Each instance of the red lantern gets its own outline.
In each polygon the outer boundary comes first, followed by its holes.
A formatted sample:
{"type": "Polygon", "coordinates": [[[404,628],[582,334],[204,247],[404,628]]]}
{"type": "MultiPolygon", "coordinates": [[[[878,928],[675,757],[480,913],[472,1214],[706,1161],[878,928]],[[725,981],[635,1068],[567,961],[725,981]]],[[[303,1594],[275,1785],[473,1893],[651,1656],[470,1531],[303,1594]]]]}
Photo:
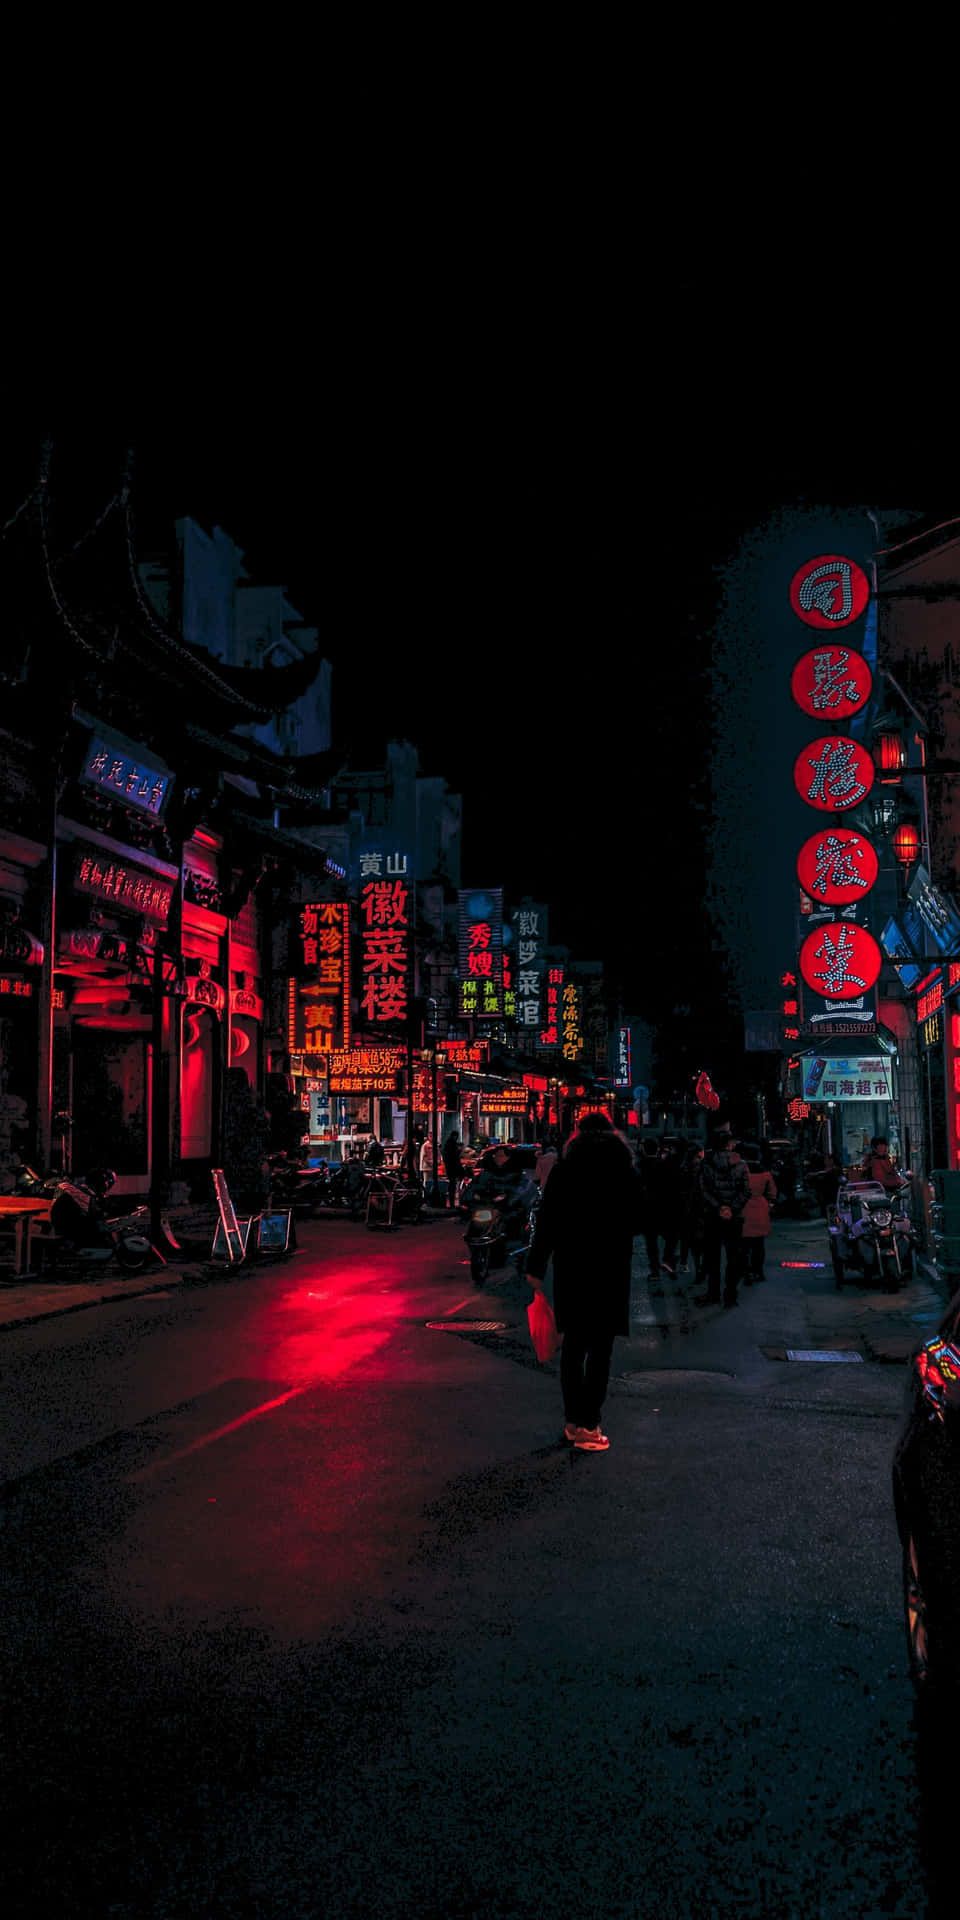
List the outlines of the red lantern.
{"type": "Polygon", "coordinates": [[[805,842],[797,857],[797,873],[803,893],[821,904],[844,905],[864,897],[875,884],[879,867],[877,853],[868,839],[848,828],[825,823],[823,828],[805,842]]]}
{"type": "Polygon", "coordinates": [[[909,822],[898,827],[891,840],[896,858],[906,866],[912,864],[918,857],[920,849],[920,839],[917,827],[909,822]]]}
{"type": "Polygon", "coordinates": [[[802,977],[810,990],[830,1000],[856,999],[875,984],[881,970],[882,954],[878,943],[867,930],[850,921],[832,921],[807,935],[800,950],[799,964],[802,977]]]}
{"type": "Polygon", "coordinates": [[[876,765],[880,773],[881,783],[891,784],[896,782],[906,764],[906,749],[902,736],[897,733],[882,733],[876,737],[874,744],[874,756],[876,765]]]}
{"type": "Polygon", "coordinates": [[[850,624],[861,616],[869,600],[870,588],[867,574],[854,562],[840,555],[819,555],[805,562],[793,576],[789,593],[791,608],[806,625],[822,629],[836,629],[850,624]]]}

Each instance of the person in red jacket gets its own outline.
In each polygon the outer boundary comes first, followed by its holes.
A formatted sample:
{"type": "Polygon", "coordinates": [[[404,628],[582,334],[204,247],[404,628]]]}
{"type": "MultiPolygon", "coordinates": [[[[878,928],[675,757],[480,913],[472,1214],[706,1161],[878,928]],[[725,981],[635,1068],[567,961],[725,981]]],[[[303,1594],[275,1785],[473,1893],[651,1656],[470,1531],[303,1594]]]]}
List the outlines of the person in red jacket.
{"type": "Polygon", "coordinates": [[[744,1284],[752,1284],[766,1279],[764,1264],[766,1241],[770,1231],[771,1219],[770,1209],[777,1197],[777,1188],[772,1173],[762,1167],[759,1154],[744,1149],[743,1157],[747,1166],[750,1188],[750,1195],[743,1212],[742,1265],[744,1284]]]}

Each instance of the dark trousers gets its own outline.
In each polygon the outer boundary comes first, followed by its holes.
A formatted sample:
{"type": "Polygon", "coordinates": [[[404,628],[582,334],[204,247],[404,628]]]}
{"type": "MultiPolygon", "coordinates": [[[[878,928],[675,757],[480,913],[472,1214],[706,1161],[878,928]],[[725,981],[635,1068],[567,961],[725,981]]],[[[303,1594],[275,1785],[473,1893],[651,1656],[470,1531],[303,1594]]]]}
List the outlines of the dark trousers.
{"type": "Polygon", "coordinates": [[[736,1301],[741,1263],[743,1218],[727,1220],[709,1219],[705,1222],[704,1241],[704,1271],[709,1299],[719,1301],[721,1293],[721,1255],[725,1250],[724,1299],[736,1301]]]}
{"type": "Polygon", "coordinates": [[[661,1268],[660,1239],[664,1241],[662,1261],[674,1271],[676,1264],[676,1247],[677,1235],[676,1231],[662,1225],[645,1231],[644,1238],[648,1261],[652,1275],[658,1275],[661,1268]]]}
{"type": "Polygon", "coordinates": [[[598,1427],[607,1389],[615,1334],[611,1332],[568,1328],[564,1331],[561,1347],[561,1381],[566,1423],[591,1428],[598,1427]]]}
{"type": "Polygon", "coordinates": [[[743,1270],[745,1281],[759,1281],[765,1278],[764,1264],[766,1241],[763,1237],[743,1238],[742,1247],[743,1270]]]}

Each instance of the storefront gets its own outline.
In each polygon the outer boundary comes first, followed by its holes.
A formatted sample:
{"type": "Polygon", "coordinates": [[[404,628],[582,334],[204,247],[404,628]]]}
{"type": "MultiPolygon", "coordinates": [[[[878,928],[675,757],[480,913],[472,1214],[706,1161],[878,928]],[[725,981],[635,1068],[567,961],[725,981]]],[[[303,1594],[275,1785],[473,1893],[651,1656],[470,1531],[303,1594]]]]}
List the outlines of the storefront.
{"type": "Polygon", "coordinates": [[[820,1122],[821,1144],[839,1163],[847,1166],[861,1163],[875,1135],[887,1137],[895,1157],[902,1159],[903,1147],[900,1138],[895,1092],[895,1052],[892,1040],[880,1033],[862,1037],[859,1049],[848,1039],[824,1040],[821,1049],[799,1053],[801,1080],[800,1103],[808,1106],[814,1134],[820,1122]]]}

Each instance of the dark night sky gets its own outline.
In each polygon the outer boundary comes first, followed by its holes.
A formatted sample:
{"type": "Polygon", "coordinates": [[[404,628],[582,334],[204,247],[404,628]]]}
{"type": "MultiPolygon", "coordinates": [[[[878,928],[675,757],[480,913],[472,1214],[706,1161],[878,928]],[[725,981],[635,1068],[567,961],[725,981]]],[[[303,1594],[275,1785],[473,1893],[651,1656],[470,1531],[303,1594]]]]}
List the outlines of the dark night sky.
{"type": "Polygon", "coordinates": [[[425,767],[465,794],[466,882],[498,883],[551,900],[554,936],[618,969],[634,1005],[650,994],[664,946],[664,886],[675,901],[668,936],[696,968],[703,963],[697,819],[688,807],[704,756],[701,725],[720,563],[773,506],[801,497],[925,507],[942,497],[929,464],[861,408],[836,426],[834,387],[846,377],[853,341],[819,388],[829,333],[799,366],[756,325],[731,359],[729,334],[705,332],[701,289],[692,273],[641,348],[630,302],[562,322],[541,306],[488,298],[466,323],[446,312],[429,327],[409,312],[402,326],[342,312],[332,337],[311,309],[287,339],[289,311],[229,344],[185,327],[165,356],[157,326],[141,358],[128,341],[119,365],[102,350],[95,367],[64,357],[54,386],[27,380],[7,398],[3,502],[8,511],[29,484],[42,432],[53,433],[61,494],[81,520],[96,511],[114,487],[127,443],[136,449],[141,547],[149,547],[178,513],[221,524],[244,547],[253,577],[283,580],[334,664],[334,738],[378,759],[389,734],[413,739],[425,767]]]}

